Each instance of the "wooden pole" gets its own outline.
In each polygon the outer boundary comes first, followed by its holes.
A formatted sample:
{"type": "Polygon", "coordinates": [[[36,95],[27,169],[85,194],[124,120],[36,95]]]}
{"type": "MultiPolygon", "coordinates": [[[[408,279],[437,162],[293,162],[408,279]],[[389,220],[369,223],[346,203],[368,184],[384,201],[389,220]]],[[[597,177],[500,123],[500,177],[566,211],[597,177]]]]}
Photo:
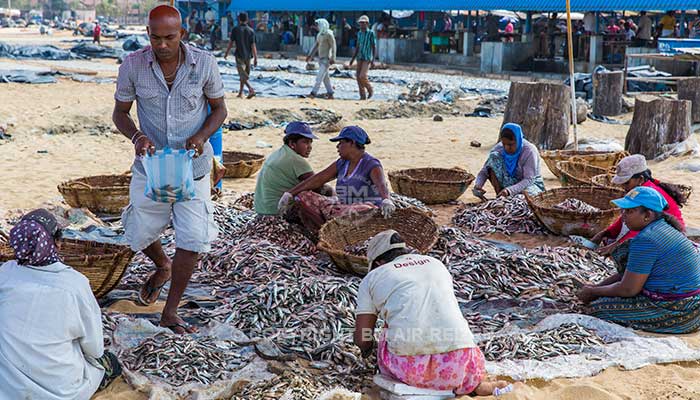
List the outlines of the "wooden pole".
{"type": "Polygon", "coordinates": [[[574,70],[573,47],[573,43],[570,0],[566,0],[567,22],[567,35],[569,68],[570,76],[571,100],[572,117],[574,138],[574,150],[578,150],[577,120],[576,102],[575,91],[574,70]]]}

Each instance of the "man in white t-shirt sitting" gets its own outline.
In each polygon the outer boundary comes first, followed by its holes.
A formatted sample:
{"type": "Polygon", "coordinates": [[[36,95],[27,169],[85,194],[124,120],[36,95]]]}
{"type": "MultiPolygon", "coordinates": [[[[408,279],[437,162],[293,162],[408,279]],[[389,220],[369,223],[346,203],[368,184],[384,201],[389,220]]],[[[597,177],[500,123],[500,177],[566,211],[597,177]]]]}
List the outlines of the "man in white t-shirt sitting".
{"type": "Polygon", "coordinates": [[[412,386],[438,390],[451,390],[458,395],[470,394],[483,395],[500,394],[513,389],[504,381],[485,381],[484,355],[474,342],[468,323],[461,313],[454,291],[452,278],[445,265],[435,258],[411,253],[397,232],[391,229],[378,234],[369,241],[368,254],[370,270],[359,286],[356,312],[355,342],[365,355],[372,351],[373,343],[373,331],[378,317],[386,322],[377,349],[378,365],[382,374],[390,378],[412,386]]]}

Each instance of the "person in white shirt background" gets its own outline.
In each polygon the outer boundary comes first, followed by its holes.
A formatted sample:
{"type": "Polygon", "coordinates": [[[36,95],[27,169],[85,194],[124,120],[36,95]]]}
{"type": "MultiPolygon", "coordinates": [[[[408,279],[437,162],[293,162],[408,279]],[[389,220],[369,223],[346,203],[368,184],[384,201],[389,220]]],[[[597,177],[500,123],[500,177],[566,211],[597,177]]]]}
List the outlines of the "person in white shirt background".
{"type": "Polygon", "coordinates": [[[122,373],[115,354],[104,352],[101,313],[86,277],[61,262],[56,243],[61,230],[54,216],[45,210],[39,209],[26,214],[10,233],[9,244],[13,248],[16,260],[9,261],[0,266],[0,323],[0,399],[27,399],[60,400],[88,399],[97,391],[106,387],[122,373]]]}
{"type": "Polygon", "coordinates": [[[505,381],[486,381],[484,355],[475,343],[467,321],[463,316],[454,293],[452,278],[444,264],[434,258],[417,254],[411,254],[400,235],[395,230],[387,230],[376,235],[369,241],[367,253],[370,269],[360,284],[357,297],[356,320],[354,340],[365,356],[370,354],[374,345],[374,328],[378,317],[386,323],[377,344],[377,361],[380,372],[386,377],[416,387],[438,390],[451,390],[457,395],[473,394],[478,395],[497,395],[511,391],[514,387],[505,381]]]}

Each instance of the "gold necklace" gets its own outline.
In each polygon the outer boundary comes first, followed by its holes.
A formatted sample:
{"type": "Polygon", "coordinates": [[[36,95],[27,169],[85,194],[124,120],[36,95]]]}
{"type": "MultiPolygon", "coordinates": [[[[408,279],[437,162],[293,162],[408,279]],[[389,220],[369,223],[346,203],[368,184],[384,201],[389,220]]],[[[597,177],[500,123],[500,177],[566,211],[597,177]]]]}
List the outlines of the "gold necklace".
{"type": "Polygon", "coordinates": [[[178,59],[176,67],[173,72],[169,75],[164,75],[164,79],[168,82],[172,83],[176,77],[180,65],[181,59],[181,49],[179,49],[178,52],[178,59]]]}

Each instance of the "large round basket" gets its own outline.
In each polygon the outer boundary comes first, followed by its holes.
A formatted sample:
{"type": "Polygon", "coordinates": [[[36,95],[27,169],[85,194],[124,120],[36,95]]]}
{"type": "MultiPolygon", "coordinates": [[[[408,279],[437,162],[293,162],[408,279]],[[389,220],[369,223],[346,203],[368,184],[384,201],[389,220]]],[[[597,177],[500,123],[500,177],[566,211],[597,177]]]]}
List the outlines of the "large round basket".
{"type": "Polygon", "coordinates": [[[421,253],[427,253],[438,240],[439,232],[438,226],[426,213],[414,208],[397,209],[389,219],[382,218],[380,211],[376,210],[358,215],[352,215],[336,218],[324,224],[319,233],[319,239],[318,248],[329,255],[337,267],[347,272],[364,275],[368,272],[368,260],[366,256],[358,256],[345,251],[347,246],[359,244],[387,229],[395,229],[410,247],[421,253]]]}
{"type": "MultiPolygon", "coordinates": [[[[86,276],[89,280],[92,291],[96,298],[100,298],[108,293],[118,285],[134,254],[128,246],[100,243],[89,241],[66,239],[58,240],[59,253],[64,263],[86,276]]],[[[8,261],[14,258],[14,250],[5,243],[0,243],[0,262],[8,261]]]]}
{"type": "Polygon", "coordinates": [[[583,162],[600,168],[609,169],[617,165],[621,159],[629,155],[626,151],[617,152],[595,151],[558,150],[550,150],[546,151],[541,151],[540,155],[550,170],[557,178],[561,178],[561,173],[557,166],[557,162],[562,161],[569,161],[574,157],[576,157],[575,161],[583,162]]]}
{"type": "Polygon", "coordinates": [[[612,200],[623,197],[625,192],[619,190],[589,186],[576,186],[549,190],[534,196],[524,193],[528,203],[538,220],[552,232],[558,235],[578,235],[590,238],[611,224],[620,214],[620,210],[611,204],[612,200]],[[559,209],[554,207],[568,199],[577,199],[601,210],[597,212],[587,213],[559,209]]]}
{"type": "Polygon", "coordinates": [[[574,161],[557,161],[557,167],[561,174],[560,177],[560,182],[564,187],[571,186],[589,186],[593,185],[591,181],[594,176],[607,173],[610,170],[591,165],[584,162],[574,161]]]}
{"type": "Polygon", "coordinates": [[[116,215],[121,213],[123,208],[129,204],[129,187],[131,175],[101,175],[81,178],[64,182],[58,185],[58,190],[62,195],[66,203],[72,207],[77,208],[86,208],[94,213],[116,215]]]}
{"type": "Polygon", "coordinates": [[[247,178],[259,171],[263,164],[265,157],[264,155],[233,151],[223,151],[223,163],[226,169],[225,178],[247,178]]]}
{"type": "Polygon", "coordinates": [[[415,198],[426,204],[438,204],[453,201],[460,197],[475,178],[472,174],[464,170],[455,168],[451,169],[439,168],[416,168],[389,172],[389,179],[394,192],[407,196],[415,198]]]}
{"type": "MultiPolygon", "coordinates": [[[[614,174],[608,173],[594,176],[591,181],[594,186],[613,189],[622,190],[622,186],[618,185],[615,185],[612,181],[614,174]]],[[[688,202],[694,190],[692,186],[688,185],[668,183],[670,185],[677,187],[688,202]]]]}

